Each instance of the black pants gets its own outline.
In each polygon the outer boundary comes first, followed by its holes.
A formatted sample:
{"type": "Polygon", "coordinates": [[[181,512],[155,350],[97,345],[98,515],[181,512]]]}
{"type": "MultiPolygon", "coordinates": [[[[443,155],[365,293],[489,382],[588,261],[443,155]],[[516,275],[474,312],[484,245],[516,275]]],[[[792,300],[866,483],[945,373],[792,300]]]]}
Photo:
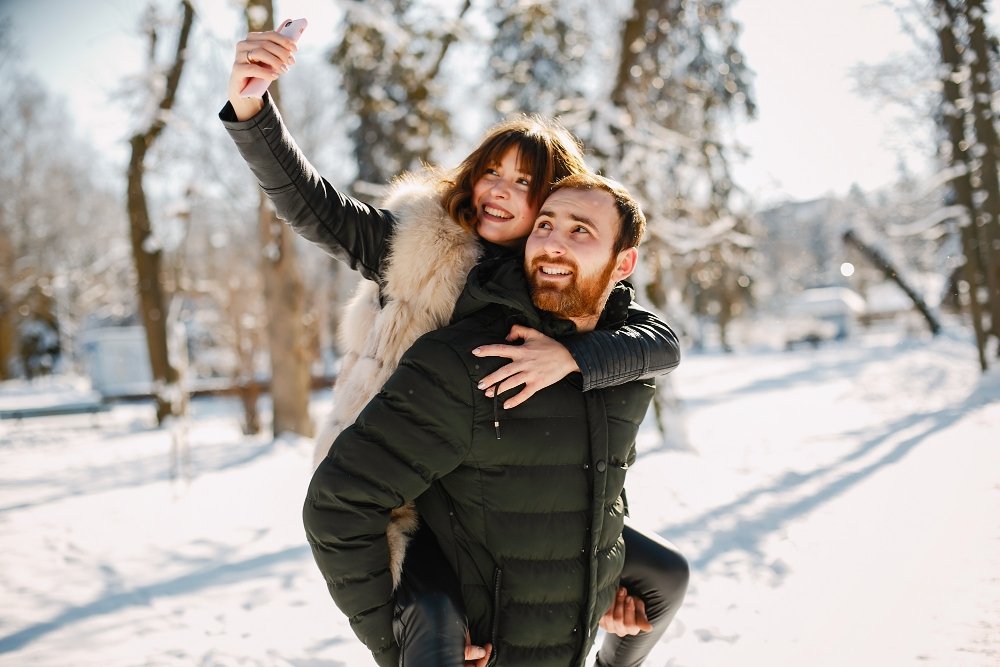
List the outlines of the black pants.
{"type": "Polygon", "coordinates": [[[465,637],[467,624],[460,589],[456,578],[430,529],[422,523],[408,545],[400,582],[395,593],[394,632],[397,643],[400,647],[400,667],[462,667],[464,663],[465,637]]]}
{"type": "Polygon", "coordinates": [[[625,561],[620,583],[632,594],[644,601],[647,618],[653,627],[652,631],[633,636],[621,637],[607,633],[597,657],[596,667],[639,667],[664,633],[683,602],[689,579],[689,567],[687,561],[674,545],[654,534],[643,533],[626,525],[623,531],[625,547],[625,561]]]}
{"type": "MultiPolygon", "coordinates": [[[[457,582],[430,530],[422,525],[408,547],[400,584],[396,592],[394,632],[401,649],[400,667],[462,667],[464,663],[466,620],[457,582]]],[[[654,629],[650,632],[622,638],[608,633],[597,656],[597,667],[636,667],[642,663],[662,636],[682,604],[689,578],[688,562],[674,546],[664,539],[625,526],[623,533],[626,553],[621,582],[631,594],[640,597],[645,604],[647,617],[654,629]]]]}

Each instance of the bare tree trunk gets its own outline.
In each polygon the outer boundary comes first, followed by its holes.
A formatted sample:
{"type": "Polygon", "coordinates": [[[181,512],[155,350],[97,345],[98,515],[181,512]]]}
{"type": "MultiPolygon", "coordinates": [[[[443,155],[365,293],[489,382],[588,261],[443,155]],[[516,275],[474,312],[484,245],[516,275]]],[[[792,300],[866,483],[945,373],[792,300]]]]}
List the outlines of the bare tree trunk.
{"type": "Polygon", "coordinates": [[[259,386],[253,378],[243,378],[237,386],[237,391],[244,413],[244,422],[242,428],[242,432],[246,435],[253,435],[258,434],[261,430],[258,407],[258,400],[260,392],[259,386]]]}
{"type": "MultiPolygon", "coordinates": [[[[154,382],[157,420],[161,425],[168,416],[184,414],[184,400],[177,400],[180,390],[180,374],[169,358],[167,335],[167,319],[169,300],[161,283],[161,250],[156,243],[151,243],[152,229],[143,182],[146,154],[166,126],[166,112],[172,108],[185,62],[185,51],[194,19],[194,9],[188,0],[182,0],[183,19],[174,56],[174,61],[167,75],[164,94],[157,107],[160,111],[147,127],[130,138],[131,156],[127,173],[127,208],[129,216],[133,258],[137,274],[141,313],[146,333],[147,345],[154,382]]],[[[150,55],[152,60],[156,36],[155,29],[151,27],[150,38],[151,42],[150,55]]]]}
{"type": "Polygon", "coordinates": [[[988,364],[985,352],[986,344],[986,337],[983,325],[983,316],[982,307],[979,300],[979,282],[982,269],[979,258],[978,241],[974,227],[970,224],[962,226],[961,231],[962,244],[966,260],[962,268],[964,279],[968,285],[969,309],[977,345],[978,357],[982,372],[988,370],[988,364]]]}
{"type": "Polygon", "coordinates": [[[621,109],[628,109],[627,92],[633,79],[632,70],[643,50],[632,48],[637,44],[644,44],[644,35],[652,0],[634,0],[632,13],[623,25],[620,46],[619,61],[614,88],[611,95],[612,102],[621,109]]]}
{"type": "Polygon", "coordinates": [[[278,218],[262,193],[259,221],[261,240],[265,245],[261,259],[268,321],[267,328],[271,365],[271,391],[273,406],[273,433],[292,432],[307,436],[313,436],[313,425],[308,412],[310,393],[310,356],[304,323],[305,307],[304,285],[296,261],[293,232],[278,218]]]}
{"type": "Polygon", "coordinates": [[[10,365],[14,355],[16,329],[14,321],[14,307],[6,290],[0,287],[0,380],[6,380],[11,378],[10,365]]]}
{"type": "Polygon", "coordinates": [[[961,111],[962,92],[957,75],[963,64],[954,30],[955,12],[948,0],[935,0],[935,8],[939,15],[937,34],[942,62],[945,67],[942,83],[942,114],[939,120],[947,136],[949,165],[958,172],[951,183],[956,203],[964,207],[967,212],[968,220],[963,223],[961,232],[965,257],[964,276],[969,286],[970,312],[976,339],[981,368],[985,371],[987,367],[985,352],[986,339],[979,296],[983,266],[980,237],[975,225],[977,209],[973,195],[970,160],[964,115],[961,111]]]}
{"type": "MultiPolygon", "coordinates": [[[[11,379],[10,364],[14,354],[16,329],[15,322],[15,305],[9,287],[12,277],[13,269],[14,259],[14,253],[10,240],[4,236],[0,236],[0,269],[4,278],[3,282],[0,286],[0,380],[11,379]]],[[[7,229],[3,223],[4,210],[0,206],[0,230],[7,229]]]]}
{"type": "Polygon", "coordinates": [[[261,390],[255,374],[255,362],[261,339],[260,324],[250,314],[250,309],[247,302],[251,290],[243,285],[237,287],[231,285],[228,295],[227,312],[230,319],[230,327],[233,332],[232,346],[236,356],[236,367],[232,382],[243,408],[244,417],[242,428],[244,435],[257,435],[261,430],[258,401],[261,390]]]}
{"type": "MultiPolygon", "coordinates": [[[[305,296],[303,282],[296,258],[293,231],[278,218],[266,197],[261,191],[258,220],[261,245],[261,268],[264,281],[265,301],[268,314],[267,332],[271,363],[271,391],[273,406],[273,433],[292,432],[307,436],[313,436],[313,425],[309,413],[311,355],[308,345],[305,324],[305,296]]],[[[274,30],[274,13],[272,0],[249,0],[247,8],[247,24],[250,31],[274,30]]],[[[273,82],[268,89],[276,104],[280,100],[278,82],[273,82]]]]}
{"type": "Polygon", "coordinates": [[[932,335],[940,334],[941,326],[936,317],[931,311],[924,300],[901,276],[891,261],[875,248],[861,241],[852,230],[847,230],[843,236],[843,241],[855,247],[890,279],[898,285],[911,300],[927,322],[932,335]]]}
{"type": "Polygon", "coordinates": [[[720,344],[724,352],[733,353],[733,348],[730,340],[729,327],[730,323],[735,319],[735,314],[737,307],[738,299],[735,286],[730,286],[726,276],[723,276],[720,287],[719,296],[719,303],[720,309],[717,317],[720,339],[720,344]]]}
{"type": "MultiPolygon", "coordinates": [[[[998,167],[998,155],[1000,151],[1000,143],[995,126],[997,115],[992,106],[993,92],[991,74],[992,59],[988,46],[989,39],[985,23],[986,9],[982,0],[968,0],[964,3],[966,19],[968,23],[968,36],[972,57],[970,65],[971,111],[978,150],[974,154],[978,168],[975,173],[977,190],[983,195],[979,213],[974,223],[979,230],[983,251],[984,268],[990,293],[989,303],[992,335],[1000,340],[1000,171],[998,167]]],[[[996,350],[1000,356],[1000,344],[996,350]]]]}

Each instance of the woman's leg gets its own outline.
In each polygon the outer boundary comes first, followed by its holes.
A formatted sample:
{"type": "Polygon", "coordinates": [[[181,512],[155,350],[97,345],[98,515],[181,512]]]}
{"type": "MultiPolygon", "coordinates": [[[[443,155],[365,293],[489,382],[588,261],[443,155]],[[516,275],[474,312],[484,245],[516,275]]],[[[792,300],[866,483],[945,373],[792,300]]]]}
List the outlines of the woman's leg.
{"type": "Polygon", "coordinates": [[[425,525],[421,525],[407,547],[400,583],[396,590],[394,630],[400,649],[400,667],[463,667],[464,661],[466,622],[464,609],[457,581],[433,534],[425,525]]]}
{"type": "Polygon", "coordinates": [[[687,588],[690,566],[674,545],[654,534],[642,533],[626,525],[623,531],[625,546],[625,562],[620,583],[633,595],[644,601],[647,618],[653,627],[652,631],[633,636],[621,637],[608,633],[597,657],[597,667],[639,667],[662,636],[682,604],[687,588]]]}

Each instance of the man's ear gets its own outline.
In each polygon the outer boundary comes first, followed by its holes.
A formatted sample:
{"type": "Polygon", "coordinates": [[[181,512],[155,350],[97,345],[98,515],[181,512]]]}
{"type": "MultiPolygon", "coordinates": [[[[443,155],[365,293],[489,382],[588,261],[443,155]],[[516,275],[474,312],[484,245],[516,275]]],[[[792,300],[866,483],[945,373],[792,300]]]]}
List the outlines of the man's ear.
{"type": "Polygon", "coordinates": [[[614,281],[616,282],[624,279],[630,276],[634,271],[637,265],[638,257],[638,253],[637,248],[632,247],[624,250],[618,254],[617,261],[614,273],[614,281]]]}

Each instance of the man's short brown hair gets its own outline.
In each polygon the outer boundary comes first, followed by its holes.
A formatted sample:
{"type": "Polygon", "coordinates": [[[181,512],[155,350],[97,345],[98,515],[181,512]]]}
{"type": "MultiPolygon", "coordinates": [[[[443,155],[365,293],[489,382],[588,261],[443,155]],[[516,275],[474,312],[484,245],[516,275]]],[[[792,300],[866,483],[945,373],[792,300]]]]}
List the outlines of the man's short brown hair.
{"type": "Polygon", "coordinates": [[[645,232],[646,220],[641,208],[625,187],[617,182],[602,176],[590,173],[577,173],[565,177],[555,183],[550,194],[562,189],[589,190],[602,190],[610,194],[614,200],[619,216],[620,225],[613,250],[615,255],[628,248],[636,247],[640,244],[645,232]]]}

